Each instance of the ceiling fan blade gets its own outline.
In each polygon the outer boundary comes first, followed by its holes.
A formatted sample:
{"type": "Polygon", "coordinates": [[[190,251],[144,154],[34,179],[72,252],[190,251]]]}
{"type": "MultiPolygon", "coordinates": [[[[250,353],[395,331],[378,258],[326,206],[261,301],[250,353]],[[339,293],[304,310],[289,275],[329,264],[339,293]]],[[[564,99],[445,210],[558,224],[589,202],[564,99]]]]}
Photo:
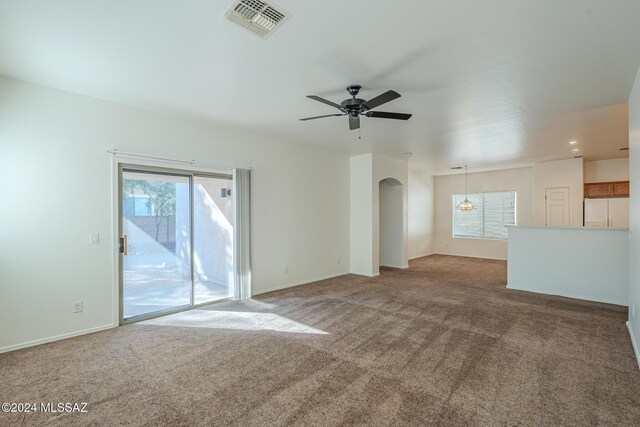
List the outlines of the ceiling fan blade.
{"type": "Polygon", "coordinates": [[[358,117],[354,117],[356,118],[349,118],[349,126],[350,130],[355,130],[360,128],[360,118],[358,117]]]}
{"type": "Polygon", "coordinates": [[[393,119],[400,120],[408,120],[413,114],[403,113],[384,112],[378,111],[369,111],[364,114],[368,117],[379,118],[393,119]]]}
{"type": "Polygon", "coordinates": [[[343,107],[339,104],[329,101],[318,96],[312,95],[308,95],[307,97],[309,98],[328,105],[332,106],[341,110],[343,110],[343,107]]]}
{"type": "Polygon", "coordinates": [[[316,119],[330,117],[344,116],[347,114],[329,114],[331,115],[326,115],[310,117],[299,119],[301,121],[313,120],[316,119]]]}
{"type": "Polygon", "coordinates": [[[393,90],[390,90],[382,94],[365,102],[362,106],[369,110],[388,102],[401,97],[401,95],[393,90]]]}

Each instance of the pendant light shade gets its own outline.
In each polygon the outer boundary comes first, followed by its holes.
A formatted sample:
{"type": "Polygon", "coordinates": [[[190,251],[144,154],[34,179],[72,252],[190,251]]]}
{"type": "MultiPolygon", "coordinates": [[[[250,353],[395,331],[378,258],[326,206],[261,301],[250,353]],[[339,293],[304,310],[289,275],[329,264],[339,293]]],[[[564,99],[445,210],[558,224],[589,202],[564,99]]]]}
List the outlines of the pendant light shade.
{"type": "Polygon", "coordinates": [[[465,199],[459,205],[458,203],[457,209],[463,212],[469,212],[477,208],[477,206],[470,201],[468,199],[468,183],[467,166],[466,164],[464,165],[465,171],[465,199]]]}
{"type": "Polygon", "coordinates": [[[472,210],[477,208],[476,204],[475,206],[471,201],[469,201],[466,197],[465,200],[458,205],[458,209],[461,211],[466,212],[468,212],[472,210]]]}

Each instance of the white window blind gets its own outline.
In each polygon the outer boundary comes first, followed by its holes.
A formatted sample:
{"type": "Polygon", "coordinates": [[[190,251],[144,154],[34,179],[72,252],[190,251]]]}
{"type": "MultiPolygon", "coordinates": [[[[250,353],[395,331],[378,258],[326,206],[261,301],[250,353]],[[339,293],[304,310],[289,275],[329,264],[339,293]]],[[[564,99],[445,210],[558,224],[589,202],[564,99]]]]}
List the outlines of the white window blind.
{"type": "Polygon", "coordinates": [[[516,224],[516,191],[507,191],[505,192],[492,192],[469,194],[453,194],[453,231],[454,237],[465,237],[499,239],[507,239],[507,226],[516,224]],[[466,196],[477,208],[471,211],[463,212],[456,208],[465,198],[466,196]]]}

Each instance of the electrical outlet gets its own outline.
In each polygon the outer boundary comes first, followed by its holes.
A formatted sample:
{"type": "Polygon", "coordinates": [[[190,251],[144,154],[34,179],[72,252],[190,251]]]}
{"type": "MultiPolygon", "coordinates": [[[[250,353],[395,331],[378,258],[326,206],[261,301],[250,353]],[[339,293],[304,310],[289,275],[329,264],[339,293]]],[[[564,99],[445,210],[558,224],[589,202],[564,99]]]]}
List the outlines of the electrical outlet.
{"type": "Polygon", "coordinates": [[[90,233],[90,244],[95,245],[99,244],[100,242],[100,237],[99,233],[90,233]]]}
{"type": "Polygon", "coordinates": [[[288,266],[285,266],[284,270],[284,274],[287,275],[288,273],[288,266]]]}
{"type": "Polygon", "coordinates": [[[77,301],[73,303],[73,312],[75,313],[79,313],[83,311],[83,302],[81,301],[77,301]]]}

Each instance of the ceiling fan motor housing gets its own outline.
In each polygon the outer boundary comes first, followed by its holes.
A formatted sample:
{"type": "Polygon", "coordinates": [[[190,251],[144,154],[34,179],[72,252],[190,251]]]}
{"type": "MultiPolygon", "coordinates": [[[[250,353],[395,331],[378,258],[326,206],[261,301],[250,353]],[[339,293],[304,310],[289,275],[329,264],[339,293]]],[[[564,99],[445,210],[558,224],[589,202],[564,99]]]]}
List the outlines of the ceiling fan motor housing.
{"type": "Polygon", "coordinates": [[[365,103],[366,101],[362,99],[356,98],[350,98],[341,102],[341,105],[348,109],[359,109],[361,105],[365,103]]]}
{"type": "Polygon", "coordinates": [[[367,101],[356,97],[361,89],[361,85],[351,85],[346,88],[350,95],[352,95],[352,98],[346,99],[341,102],[341,104],[349,115],[349,118],[356,118],[362,112],[367,108],[360,107],[367,101]]]}

